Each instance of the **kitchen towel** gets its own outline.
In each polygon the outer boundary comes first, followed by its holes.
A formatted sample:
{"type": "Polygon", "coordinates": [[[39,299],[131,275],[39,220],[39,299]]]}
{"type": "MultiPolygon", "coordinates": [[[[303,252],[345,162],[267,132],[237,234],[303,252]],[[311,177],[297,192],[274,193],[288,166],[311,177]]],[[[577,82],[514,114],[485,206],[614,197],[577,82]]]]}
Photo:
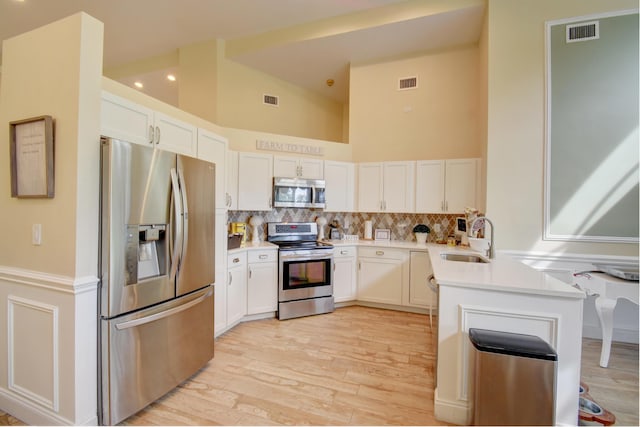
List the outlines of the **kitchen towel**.
{"type": "Polygon", "coordinates": [[[367,220],[366,222],[365,220],[365,226],[364,239],[372,239],[372,222],[371,220],[367,220]]]}

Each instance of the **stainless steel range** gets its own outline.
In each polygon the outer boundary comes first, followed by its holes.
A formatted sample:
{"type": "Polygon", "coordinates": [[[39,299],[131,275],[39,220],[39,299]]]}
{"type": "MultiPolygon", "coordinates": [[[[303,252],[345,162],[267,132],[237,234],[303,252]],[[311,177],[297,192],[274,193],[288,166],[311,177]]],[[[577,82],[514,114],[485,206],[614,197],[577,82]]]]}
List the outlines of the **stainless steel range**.
{"type": "Polygon", "coordinates": [[[278,317],[281,320],[317,314],[328,313],[334,311],[333,286],[332,276],[333,268],[333,245],[317,241],[318,230],[316,223],[268,223],[267,234],[267,241],[279,245],[279,272],[278,317]]]}

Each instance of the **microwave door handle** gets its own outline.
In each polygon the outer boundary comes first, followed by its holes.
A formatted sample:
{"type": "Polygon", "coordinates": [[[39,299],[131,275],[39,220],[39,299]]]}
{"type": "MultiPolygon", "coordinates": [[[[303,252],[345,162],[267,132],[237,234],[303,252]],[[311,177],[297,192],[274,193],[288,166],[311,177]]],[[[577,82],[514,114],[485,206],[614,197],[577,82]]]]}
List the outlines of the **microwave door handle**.
{"type": "Polygon", "coordinates": [[[180,191],[176,169],[172,168],[170,172],[173,193],[174,211],[174,218],[173,223],[175,232],[174,235],[173,247],[171,259],[170,280],[173,281],[176,277],[179,260],[180,251],[182,244],[182,238],[183,226],[182,219],[180,191]]]}
{"type": "Polygon", "coordinates": [[[187,251],[189,234],[189,217],[188,206],[187,193],[186,188],[185,181],[182,169],[178,169],[178,178],[180,186],[180,192],[182,199],[182,211],[183,217],[182,222],[183,226],[182,235],[182,240],[181,245],[182,249],[180,255],[180,264],[185,259],[187,251]]]}
{"type": "Polygon", "coordinates": [[[311,186],[311,201],[310,201],[313,206],[316,202],[316,190],[315,186],[311,186]]]}

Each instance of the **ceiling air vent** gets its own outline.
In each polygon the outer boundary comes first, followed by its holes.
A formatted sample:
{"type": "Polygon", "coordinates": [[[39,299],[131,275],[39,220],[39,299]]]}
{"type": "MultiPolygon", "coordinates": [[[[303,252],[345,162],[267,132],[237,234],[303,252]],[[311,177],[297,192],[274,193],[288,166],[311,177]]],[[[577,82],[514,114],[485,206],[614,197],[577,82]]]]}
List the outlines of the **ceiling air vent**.
{"type": "Polygon", "coordinates": [[[278,106],[279,104],[279,97],[277,96],[270,95],[264,94],[263,97],[263,103],[267,105],[278,106]]]}
{"type": "Polygon", "coordinates": [[[599,39],[599,21],[595,21],[591,22],[575,24],[571,24],[566,26],[566,42],[568,43],[598,39],[599,39]]]}
{"type": "Polygon", "coordinates": [[[411,76],[413,77],[400,78],[398,81],[398,90],[405,90],[416,89],[417,87],[417,76],[411,76]]]}

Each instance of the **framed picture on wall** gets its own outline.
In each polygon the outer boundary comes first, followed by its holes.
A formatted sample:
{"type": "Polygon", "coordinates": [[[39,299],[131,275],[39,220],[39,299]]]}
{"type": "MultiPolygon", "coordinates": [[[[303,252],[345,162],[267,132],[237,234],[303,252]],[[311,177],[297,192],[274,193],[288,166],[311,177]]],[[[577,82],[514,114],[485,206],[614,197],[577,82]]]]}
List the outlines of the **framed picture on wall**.
{"type": "Polygon", "coordinates": [[[54,141],[53,120],[51,116],[40,116],[23,120],[10,122],[11,196],[19,198],[54,198],[54,141]]]}
{"type": "Polygon", "coordinates": [[[388,229],[376,229],[375,232],[375,240],[388,241],[390,240],[390,230],[388,229]]]}

